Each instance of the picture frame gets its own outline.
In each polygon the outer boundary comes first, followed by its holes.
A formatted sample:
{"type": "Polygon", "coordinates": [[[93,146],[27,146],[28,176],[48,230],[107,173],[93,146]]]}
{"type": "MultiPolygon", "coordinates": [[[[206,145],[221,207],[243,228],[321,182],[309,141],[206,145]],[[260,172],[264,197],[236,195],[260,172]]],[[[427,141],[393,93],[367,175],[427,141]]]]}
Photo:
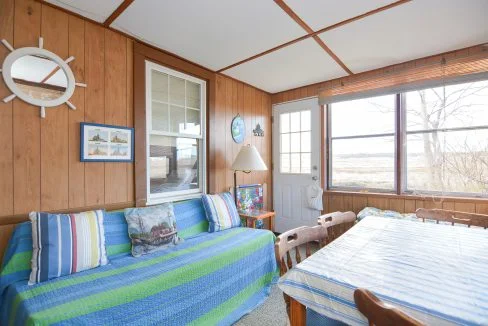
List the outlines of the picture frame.
{"type": "Polygon", "coordinates": [[[80,122],[80,162],[134,162],[134,128],[103,124],[80,122]]]}
{"type": "Polygon", "coordinates": [[[264,206],[263,188],[263,184],[251,184],[247,185],[239,185],[236,187],[237,209],[240,211],[244,211],[263,210],[264,206]]]}

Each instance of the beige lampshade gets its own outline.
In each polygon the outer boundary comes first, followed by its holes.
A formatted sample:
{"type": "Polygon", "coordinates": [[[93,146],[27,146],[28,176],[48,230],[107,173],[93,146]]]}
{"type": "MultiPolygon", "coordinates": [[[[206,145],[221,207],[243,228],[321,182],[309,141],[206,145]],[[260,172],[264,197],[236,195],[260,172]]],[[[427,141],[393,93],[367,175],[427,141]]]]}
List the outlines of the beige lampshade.
{"type": "Polygon", "coordinates": [[[264,162],[255,146],[248,145],[246,146],[242,146],[240,150],[231,167],[232,170],[237,171],[261,171],[268,170],[264,162]]]}

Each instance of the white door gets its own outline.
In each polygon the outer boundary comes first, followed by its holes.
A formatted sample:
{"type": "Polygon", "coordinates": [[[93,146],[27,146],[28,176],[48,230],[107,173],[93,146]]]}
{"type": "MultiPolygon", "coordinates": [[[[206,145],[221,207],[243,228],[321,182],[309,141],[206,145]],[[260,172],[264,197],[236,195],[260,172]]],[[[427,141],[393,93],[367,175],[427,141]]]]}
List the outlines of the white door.
{"type": "Polygon", "coordinates": [[[320,150],[320,108],[317,97],[299,101],[276,105],[273,108],[273,179],[274,209],[276,213],[275,224],[275,231],[280,233],[293,228],[305,225],[312,226],[317,224],[317,217],[320,216],[320,211],[309,208],[307,198],[307,187],[317,182],[320,186],[321,175],[320,150]]]}

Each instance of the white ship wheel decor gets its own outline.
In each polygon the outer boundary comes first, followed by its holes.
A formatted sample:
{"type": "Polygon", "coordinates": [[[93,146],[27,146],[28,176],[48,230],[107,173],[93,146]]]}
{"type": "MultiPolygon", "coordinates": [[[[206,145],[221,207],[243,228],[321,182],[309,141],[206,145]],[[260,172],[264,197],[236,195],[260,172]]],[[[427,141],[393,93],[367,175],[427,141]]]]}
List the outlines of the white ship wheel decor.
{"type": "Polygon", "coordinates": [[[72,56],[64,60],[54,53],[43,48],[43,38],[39,37],[39,47],[26,47],[15,49],[4,38],[1,42],[10,52],[5,59],[2,65],[1,71],[5,83],[12,93],[2,100],[6,103],[17,97],[30,104],[40,107],[40,117],[45,118],[46,112],[46,108],[58,106],[65,102],[70,109],[74,110],[77,108],[69,100],[73,94],[76,86],[86,87],[86,84],[76,82],[72,71],[68,64],[76,58],[72,56]]]}

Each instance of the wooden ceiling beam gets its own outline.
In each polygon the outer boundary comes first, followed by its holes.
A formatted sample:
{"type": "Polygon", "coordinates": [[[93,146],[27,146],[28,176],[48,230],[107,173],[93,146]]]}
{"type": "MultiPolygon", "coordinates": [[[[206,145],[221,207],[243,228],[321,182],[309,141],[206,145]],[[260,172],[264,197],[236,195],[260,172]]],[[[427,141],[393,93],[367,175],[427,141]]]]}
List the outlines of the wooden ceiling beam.
{"type": "Polygon", "coordinates": [[[318,37],[319,34],[335,29],[339,27],[378,13],[398,6],[413,1],[411,0],[399,0],[388,5],[369,11],[365,13],[348,19],[326,27],[297,38],[282,44],[270,49],[257,54],[225,67],[216,71],[221,72],[242,64],[255,59],[296,43],[311,37],[318,37]]]}
{"type": "MultiPolygon", "coordinates": [[[[299,25],[309,34],[313,34],[314,33],[313,29],[300,18],[283,0],[274,0],[277,5],[286,13],[299,25]]],[[[323,41],[318,35],[314,35],[313,38],[320,47],[339,65],[350,75],[354,74],[327,45],[323,41]]]]}
{"type": "Polygon", "coordinates": [[[107,18],[103,24],[105,27],[109,27],[115,19],[117,19],[131,4],[135,1],[133,0],[124,0],[111,15],[107,18]]]}

